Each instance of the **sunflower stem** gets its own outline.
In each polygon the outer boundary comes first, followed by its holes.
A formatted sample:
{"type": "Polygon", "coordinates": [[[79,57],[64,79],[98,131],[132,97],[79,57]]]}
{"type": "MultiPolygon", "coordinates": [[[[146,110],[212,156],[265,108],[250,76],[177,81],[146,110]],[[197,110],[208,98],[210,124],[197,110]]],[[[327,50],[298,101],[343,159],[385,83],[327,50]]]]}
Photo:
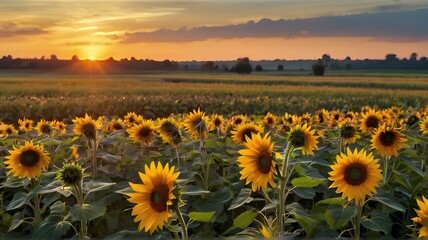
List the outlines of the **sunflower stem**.
{"type": "Polygon", "coordinates": [[[183,217],[180,211],[178,206],[175,206],[175,211],[178,219],[180,223],[180,225],[182,229],[182,239],[184,240],[188,240],[188,236],[187,225],[185,222],[183,217]]]}
{"type": "MultiPolygon", "coordinates": [[[[41,217],[40,202],[40,198],[39,194],[36,193],[34,196],[34,204],[33,208],[34,214],[34,226],[37,226],[41,221],[41,217]]],[[[39,184],[39,183],[38,179],[32,178],[31,180],[32,186],[33,191],[39,184]]]]}
{"type": "Polygon", "coordinates": [[[361,205],[357,203],[356,205],[357,209],[357,212],[354,218],[354,238],[355,240],[359,240],[360,238],[360,230],[362,214],[363,207],[362,203],[361,205]]]}
{"type": "Polygon", "coordinates": [[[279,197],[278,195],[279,200],[278,205],[279,203],[278,210],[277,220],[278,226],[279,238],[281,238],[285,231],[284,228],[284,224],[285,202],[285,193],[287,181],[287,177],[288,165],[289,159],[294,149],[291,144],[292,143],[288,142],[285,152],[285,154],[281,172],[281,176],[279,192],[279,197]]]}
{"type": "Polygon", "coordinates": [[[384,166],[383,173],[383,181],[384,185],[386,185],[388,180],[388,166],[390,157],[386,157],[386,155],[383,159],[383,168],[384,166]]]}
{"type": "MultiPolygon", "coordinates": [[[[82,182],[80,181],[79,183],[73,186],[73,187],[78,204],[79,204],[82,208],[85,202],[82,189],[82,182]]],[[[87,230],[87,221],[82,219],[81,221],[80,219],[80,225],[79,238],[82,239],[83,239],[88,235],[87,230]]]]}
{"type": "Polygon", "coordinates": [[[98,168],[97,161],[97,147],[96,140],[89,140],[89,143],[91,151],[91,159],[92,171],[92,175],[94,179],[97,178],[97,166],[98,168]]]}

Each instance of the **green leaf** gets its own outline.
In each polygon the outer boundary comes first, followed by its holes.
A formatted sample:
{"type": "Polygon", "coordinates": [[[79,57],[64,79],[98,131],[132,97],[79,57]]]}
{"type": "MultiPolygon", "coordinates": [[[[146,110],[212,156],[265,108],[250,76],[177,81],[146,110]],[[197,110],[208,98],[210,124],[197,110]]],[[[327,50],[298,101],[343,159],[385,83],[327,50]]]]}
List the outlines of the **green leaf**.
{"type": "Polygon", "coordinates": [[[406,209],[392,193],[386,192],[386,191],[382,189],[378,189],[378,194],[371,198],[369,199],[372,200],[377,201],[391,208],[401,212],[405,212],[406,210],[406,209]]]}
{"type": "Polygon", "coordinates": [[[312,215],[308,213],[307,214],[307,210],[303,208],[300,204],[296,203],[291,203],[293,204],[286,205],[286,211],[290,213],[293,217],[300,225],[303,229],[308,237],[310,238],[316,225],[318,225],[320,221],[317,219],[312,215]]]}
{"type": "Polygon", "coordinates": [[[230,210],[235,209],[243,205],[252,201],[254,199],[251,197],[252,190],[248,188],[242,188],[237,197],[232,201],[230,207],[227,209],[230,210]]]}
{"type": "Polygon", "coordinates": [[[97,202],[90,204],[85,204],[81,207],[78,203],[70,209],[70,214],[72,218],[73,221],[85,221],[83,220],[90,221],[104,215],[106,208],[105,204],[97,202]]]}
{"type": "Polygon", "coordinates": [[[15,214],[14,215],[12,219],[12,223],[11,226],[10,226],[8,231],[11,231],[15,229],[21,225],[21,224],[25,222],[24,218],[24,214],[23,212],[19,212],[15,214]]]}
{"type": "Polygon", "coordinates": [[[23,192],[18,192],[16,193],[15,193],[12,200],[8,206],[7,205],[6,211],[8,211],[16,209],[21,207],[26,203],[27,199],[27,194],[23,192]]]}
{"type": "Polygon", "coordinates": [[[68,230],[72,227],[71,223],[67,221],[55,221],[55,219],[50,219],[48,218],[47,220],[43,221],[37,229],[35,235],[35,239],[60,239],[62,236],[66,234],[68,230]]]}
{"type": "Polygon", "coordinates": [[[215,211],[210,211],[212,212],[190,212],[188,215],[190,219],[194,221],[205,222],[209,222],[214,215],[215,213],[215,211]]]}
{"type": "Polygon", "coordinates": [[[229,232],[238,228],[246,229],[254,220],[257,215],[258,215],[258,211],[256,209],[252,209],[240,214],[239,216],[235,218],[233,222],[233,226],[226,230],[224,233],[225,234],[229,233],[229,232]]]}
{"type": "Polygon", "coordinates": [[[373,231],[379,232],[379,231],[384,233],[387,234],[389,233],[393,224],[391,220],[388,215],[387,215],[381,211],[377,210],[374,210],[367,218],[362,219],[362,224],[364,227],[373,231]]]}
{"type": "Polygon", "coordinates": [[[322,200],[321,200],[316,203],[317,205],[322,204],[335,205],[333,204],[341,205],[343,208],[347,201],[345,201],[347,200],[340,197],[335,197],[337,198],[330,198],[322,200]]]}
{"type": "Polygon", "coordinates": [[[326,219],[328,224],[331,229],[338,229],[343,227],[356,215],[357,211],[356,207],[347,206],[344,208],[340,205],[330,205],[327,209],[325,213],[326,219]]]}
{"type": "Polygon", "coordinates": [[[300,197],[306,199],[313,199],[315,196],[316,195],[314,189],[312,188],[295,188],[294,190],[293,188],[293,193],[294,193],[300,197]]]}
{"type": "Polygon", "coordinates": [[[225,203],[231,199],[232,199],[233,195],[233,194],[230,188],[226,187],[224,187],[215,192],[210,194],[210,201],[217,202],[225,203]]]}
{"type": "Polygon", "coordinates": [[[298,178],[294,178],[291,182],[293,186],[298,187],[307,188],[311,188],[317,186],[323,182],[323,180],[307,177],[300,177],[298,178]]]}
{"type": "Polygon", "coordinates": [[[181,194],[185,195],[198,196],[198,195],[210,193],[211,192],[207,191],[200,187],[192,185],[187,185],[185,188],[184,192],[181,194]]]}
{"type": "Polygon", "coordinates": [[[107,189],[116,184],[117,183],[106,182],[88,181],[90,182],[85,183],[83,187],[87,192],[86,195],[87,195],[90,193],[100,191],[107,189]]]}

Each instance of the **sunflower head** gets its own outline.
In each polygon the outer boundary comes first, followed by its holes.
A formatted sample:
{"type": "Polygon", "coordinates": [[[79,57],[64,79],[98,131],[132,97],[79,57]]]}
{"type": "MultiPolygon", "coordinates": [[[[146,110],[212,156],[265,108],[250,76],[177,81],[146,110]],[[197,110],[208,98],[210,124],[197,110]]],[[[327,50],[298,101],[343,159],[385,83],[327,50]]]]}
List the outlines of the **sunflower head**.
{"type": "Polygon", "coordinates": [[[179,145],[182,141],[182,135],[179,124],[172,118],[170,117],[171,118],[162,119],[158,124],[157,129],[164,143],[167,143],[173,146],[175,146],[179,145]]]}
{"type": "Polygon", "coordinates": [[[275,128],[276,124],[278,120],[278,116],[275,115],[270,113],[269,111],[265,116],[263,120],[264,125],[269,127],[271,128],[275,128]]]}
{"type": "Polygon", "coordinates": [[[328,173],[330,174],[329,180],[334,181],[329,188],[337,188],[336,193],[342,193],[342,198],[346,198],[350,201],[355,200],[356,204],[362,205],[366,197],[378,192],[375,187],[379,187],[379,183],[382,179],[381,171],[379,168],[378,160],[373,158],[372,153],[367,154],[364,149],[358,152],[356,148],[353,153],[348,147],[347,149],[347,153],[342,153],[336,156],[336,163],[331,166],[332,171],[328,173]]]}
{"type": "Polygon", "coordinates": [[[283,124],[285,125],[292,126],[296,124],[296,122],[295,122],[298,116],[297,115],[293,115],[289,113],[285,113],[283,119],[283,124]]]}
{"type": "Polygon", "coordinates": [[[329,113],[327,110],[323,109],[322,109],[318,111],[317,111],[314,116],[314,120],[316,124],[321,124],[325,122],[328,117],[329,113]]]}
{"type": "Polygon", "coordinates": [[[83,169],[79,164],[75,163],[65,163],[62,168],[58,171],[56,178],[57,180],[61,180],[62,181],[64,186],[76,186],[80,184],[83,178],[83,169]]]}
{"type": "Polygon", "coordinates": [[[210,121],[209,130],[211,131],[219,129],[222,129],[224,125],[225,121],[224,122],[224,117],[221,115],[214,114],[210,117],[210,121]]]}
{"type": "Polygon", "coordinates": [[[393,156],[397,157],[399,149],[405,146],[404,142],[408,141],[393,125],[385,123],[380,126],[372,137],[371,142],[372,143],[371,147],[378,150],[382,156],[393,156]]]}
{"type": "Polygon", "coordinates": [[[249,122],[247,123],[241,124],[236,127],[235,130],[233,130],[231,131],[232,135],[232,139],[235,143],[242,144],[246,142],[247,138],[250,138],[254,132],[256,134],[260,132],[261,133],[263,132],[263,128],[262,127],[251,122],[249,122]]]}
{"type": "Polygon", "coordinates": [[[152,120],[142,120],[142,122],[138,124],[136,124],[126,130],[129,134],[129,137],[135,142],[140,142],[146,145],[150,145],[154,142],[156,129],[152,120]]]}
{"type": "Polygon", "coordinates": [[[32,141],[30,142],[26,141],[24,145],[19,147],[9,151],[10,155],[5,157],[6,161],[4,163],[9,166],[6,167],[13,176],[20,178],[27,178],[31,179],[39,176],[42,170],[46,169],[49,163],[50,159],[44,149],[43,145],[39,144],[35,145],[32,141]]]}
{"type": "Polygon", "coordinates": [[[37,123],[36,129],[38,133],[38,135],[46,134],[47,135],[51,135],[53,130],[52,122],[47,121],[43,119],[37,123]]]}
{"type": "Polygon", "coordinates": [[[194,138],[205,139],[206,139],[208,132],[208,127],[207,125],[208,119],[205,115],[205,113],[198,108],[198,110],[192,110],[194,111],[188,114],[188,115],[185,119],[182,124],[185,128],[187,132],[191,134],[194,138]]]}
{"type": "Polygon", "coordinates": [[[143,117],[142,116],[137,114],[134,112],[128,112],[127,115],[124,116],[124,124],[125,124],[129,127],[134,126],[132,125],[136,124],[140,123],[143,119],[143,117]]]}
{"type": "Polygon", "coordinates": [[[366,134],[372,134],[374,129],[378,128],[379,125],[382,124],[383,118],[381,113],[372,109],[370,111],[361,113],[362,117],[360,128],[361,131],[366,134]]]}
{"type": "Polygon", "coordinates": [[[238,164],[242,169],[240,172],[241,175],[240,180],[246,179],[246,184],[252,183],[253,192],[261,188],[266,189],[269,183],[270,187],[275,187],[274,176],[277,173],[275,167],[276,164],[274,160],[273,153],[274,144],[271,141],[271,137],[267,134],[262,137],[260,133],[255,134],[253,132],[251,138],[247,137],[247,142],[243,145],[245,145],[245,149],[239,151],[238,164]]]}
{"type": "Polygon", "coordinates": [[[343,117],[340,111],[336,110],[330,112],[329,121],[329,127],[334,127],[338,125],[340,121],[341,122],[343,118],[343,117]]]}
{"type": "Polygon", "coordinates": [[[75,134],[85,136],[88,140],[92,140],[92,141],[96,140],[97,134],[97,130],[101,129],[102,123],[101,121],[92,119],[87,113],[84,118],[80,118],[78,117],[73,120],[73,122],[75,125],[73,130],[75,134]]]}
{"type": "Polygon", "coordinates": [[[14,135],[18,134],[18,130],[16,130],[14,126],[11,124],[0,124],[1,131],[2,135],[1,133],[2,136],[14,135]]]}
{"type": "Polygon", "coordinates": [[[265,239],[272,239],[272,230],[269,226],[267,227],[263,224],[262,224],[260,229],[259,227],[259,231],[264,238],[265,239]]]}
{"type": "Polygon", "coordinates": [[[229,129],[233,129],[237,126],[241,124],[246,123],[248,122],[248,118],[245,116],[241,114],[240,115],[236,115],[231,118],[229,122],[229,129]]]}
{"type": "Polygon", "coordinates": [[[20,130],[23,131],[27,132],[32,130],[33,128],[33,122],[35,121],[25,118],[25,116],[23,120],[19,119],[18,122],[20,126],[19,127],[20,130]]]}
{"type": "Polygon", "coordinates": [[[423,133],[421,134],[428,135],[428,117],[426,117],[422,122],[421,120],[420,127],[420,131],[423,133]]]}
{"type": "Polygon", "coordinates": [[[418,237],[421,238],[428,238],[428,201],[425,197],[423,195],[421,200],[419,199],[416,200],[419,207],[419,209],[415,209],[415,211],[418,216],[419,217],[416,217],[412,218],[413,222],[421,225],[421,228],[420,228],[418,237]]]}
{"type": "Polygon", "coordinates": [[[66,128],[67,124],[63,123],[65,122],[54,120],[52,123],[53,129],[57,131],[61,134],[65,133],[66,132],[66,128]]]}
{"type": "Polygon", "coordinates": [[[288,134],[288,141],[294,149],[295,148],[302,148],[302,153],[306,155],[314,155],[314,154],[313,150],[317,150],[318,148],[317,144],[318,144],[317,138],[320,136],[315,136],[315,130],[311,130],[305,123],[302,127],[302,125],[297,125],[291,128],[290,132],[288,134]]]}
{"type": "Polygon", "coordinates": [[[107,128],[107,130],[113,132],[119,130],[125,129],[126,127],[122,119],[118,118],[120,119],[112,119],[108,125],[107,128]]]}
{"type": "Polygon", "coordinates": [[[151,234],[158,229],[162,229],[164,225],[172,215],[170,207],[176,198],[173,192],[174,188],[174,184],[180,173],[178,172],[174,172],[175,168],[174,166],[170,168],[168,163],[163,167],[159,161],[156,167],[155,162],[151,162],[150,167],[145,166],[145,173],[138,173],[143,183],[144,184],[135,184],[130,182],[129,184],[136,193],[130,193],[128,201],[136,204],[131,214],[132,216],[136,216],[133,222],[140,222],[138,227],[139,231],[143,230],[151,234]]]}
{"type": "Polygon", "coordinates": [[[355,142],[356,140],[356,139],[360,138],[358,131],[353,122],[352,123],[349,119],[345,119],[345,120],[340,123],[339,122],[338,128],[339,126],[340,135],[343,140],[344,144],[351,144],[355,142]]]}

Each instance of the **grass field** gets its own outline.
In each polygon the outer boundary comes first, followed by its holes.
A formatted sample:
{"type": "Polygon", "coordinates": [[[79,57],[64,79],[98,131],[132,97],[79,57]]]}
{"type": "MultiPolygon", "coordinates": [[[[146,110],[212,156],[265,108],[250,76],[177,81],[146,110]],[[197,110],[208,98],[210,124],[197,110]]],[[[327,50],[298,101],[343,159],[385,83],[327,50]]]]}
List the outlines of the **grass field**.
{"type": "Polygon", "coordinates": [[[7,121],[14,121],[25,116],[34,119],[61,119],[82,115],[87,112],[95,116],[106,115],[123,115],[133,110],[148,117],[163,117],[175,113],[182,113],[200,107],[209,113],[232,114],[239,108],[239,112],[249,114],[263,114],[269,111],[276,114],[287,112],[299,113],[312,112],[320,108],[344,110],[358,110],[365,105],[384,108],[394,105],[407,108],[412,107],[417,108],[425,106],[428,101],[428,75],[403,74],[397,73],[391,74],[379,73],[375,76],[369,75],[349,76],[340,74],[321,77],[298,75],[280,74],[276,72],[260,73],[245,76],[225,73],[168,73],[89,75],[50,73],[14,73],[2,72],[0,76],[0,119],[7,121]]]}

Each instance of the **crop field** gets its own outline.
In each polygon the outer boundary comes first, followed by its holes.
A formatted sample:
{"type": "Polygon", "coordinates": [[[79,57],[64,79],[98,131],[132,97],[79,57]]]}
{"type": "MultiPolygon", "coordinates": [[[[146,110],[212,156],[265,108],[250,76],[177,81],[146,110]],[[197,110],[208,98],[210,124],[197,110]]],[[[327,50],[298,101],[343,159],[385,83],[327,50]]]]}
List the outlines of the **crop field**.
{"type": "Polygon", "coordinates": [[[317,77],[312,76],[258,73],[249,75],[161,72],[145,74],[89,75],[42,73],[0,73],[0,239],[118,239],[261,238],[339,238],[408,239],[428,234],[428,166],[428,76],[407,74],[350,76],[344,75],[317,77]]]}

